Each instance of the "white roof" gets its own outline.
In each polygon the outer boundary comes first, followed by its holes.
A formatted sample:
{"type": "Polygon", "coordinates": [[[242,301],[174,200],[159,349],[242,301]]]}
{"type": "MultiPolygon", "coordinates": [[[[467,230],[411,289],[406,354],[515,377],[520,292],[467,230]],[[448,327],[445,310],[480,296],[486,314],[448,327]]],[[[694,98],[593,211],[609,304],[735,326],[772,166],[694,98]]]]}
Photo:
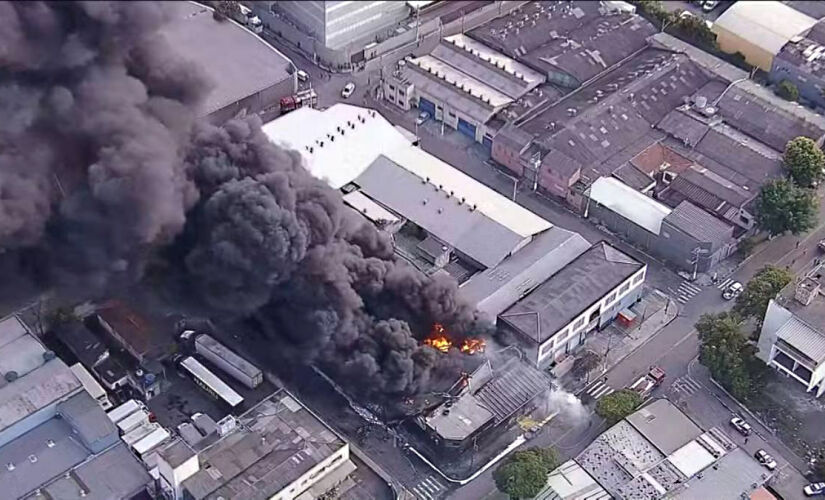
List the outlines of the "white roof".
{"type": "Polygon", "coordinates": [[[492,87],[462,72],[441,60],[429,55],[425,55],[408,61],[415,64],[426,72],[434,73],[449,84],[471,93],[474,97],[479,97],[488,102],[489,105],[495,108],[506,105],[514,101],[513,99],[492,87]]]}
{"type": "Polygon", "coordinates": [[[755,1],[741,0],[736,2],[714,22],[713,31],[720,29],[733,33],[747,41],[773,54],[778,54],[782,47],[792,38],[810,29],[817,21],[813,18],[802,13],[778,1],[755,1]]]}
{"type": "Polygon", "coordinates": [[[573,460],[569,460],[554,470],[548,475],[547,484],[558,496],[558,498],[566,499],[571,498],[585,498],[595,500],[607,500],[611,498],[609,494],[600,486],[592,476],[573,460]]]}
{"type": "Polygon", "coordinates": [[[8,316],[0,321],[0,347],[1,347],[14,340],[26,334],[27,330],[16,316],[8,316]]]}
{"type": "Polygon", "coordinates": [[[393,223],[399,220],[394,214],[359,191],[354,191],[343,196],[344,202],[374,223],[384,222],[389,223],[393,223]]]}
{"type": "Polygon", "coordinates": [[[107,415],[112,422],[116,424],[128,416],[142,408],[142,406],[135,400],[129,400],[108,412],[107,415]]]}
{"type": "Polygon", "coordinates": [[[637,191],[618,180],[612,177],[601,177],[594,182],[589,189],[590,198],[594,201],[655,234],[659,235],[663,219],[672,211],[668,207],[637,191]]]}
{"type": "Polygon", "coordinates": [[[486,216],[523,237],[533,235],[550,228],[552,224],[414,145],[379,113],[365,108],[339,103],[323,111],[307,108],[301,108],[264,125],[263,130],[272,141],[300,152],[308,169],[315,177],[326,180],[331,187],[339,189],[359,177],[379,156],[383,155],[422,179],[429,179],[430,184],[442,186],[445,192],[453,191],[456,197],[464,197],[468,206],[473,205],[486,216]],[[332,134],[336,139],[331,142],[326,134],[332,134]],[[317,141],[324,140],[323,148],[318,147],[317,141]],[[356,125],[354,129],[347,125],[348,121],[356,125]],[[337,127],[342,127],[345,133],[341,134],[337,127]],[[311,145],[314,151],[307,150],[311,145]]]}
{"type": "Polygon", "coordinates": [[[461,33],[446,38],[447,41],[454,43],[457,47],[469,49],[477,56],[497,66],[501,66],[504,70],[513,75],[518,73],[521,78],[532,85],[537,85],[544,81],[545,77],[540,73],[519,62],[495,50],[480,42],[461,33]]]}
{"type": "Polygon", "coordinates": [[[689,479],[699,472],[712,464],[715,460],[713,455],[695,440],[693,440],[674,452],[668,457],[668,461],[678,469],[683,474],[689,479]]]}
{"type": "Polygon", "coordinates": [[[336,104],[324,111],[308,108],[300,108],[264,125],[263,130],[272,142],[299,151],[306,162],[306,168],[316,177],[324,180],[332,187],[338,189],[357,178],[381,152],[411,144],[398,130],[378,113],[364,108],[345,104],[336,104]],[[336,138],[332,142],[329,137],[330,134],[336,138]],[[338,128],[344,130],[343,136],[338,128]]]}
{"type": "Polygon", "coordinates": [[[170,433],[164,428],[160,427],[151,432],[151,433],[133,445],[133,448],[140,456],[150,451],[170,437],[170,433]]]}
{"type": "Polygon", "coordinates": [[[0,431],[38,411],[63,399],[67,396],[81,389],[81,384],[67,365],[59,359],[55,358],[33,371],[0,388],[0,431]]]}

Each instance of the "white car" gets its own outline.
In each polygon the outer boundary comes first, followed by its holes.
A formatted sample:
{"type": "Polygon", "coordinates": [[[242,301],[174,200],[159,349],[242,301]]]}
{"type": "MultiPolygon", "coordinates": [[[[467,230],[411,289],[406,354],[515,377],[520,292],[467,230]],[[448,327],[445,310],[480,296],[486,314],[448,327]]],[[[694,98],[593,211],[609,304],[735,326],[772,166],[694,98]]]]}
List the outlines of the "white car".
{"type": "Polygon", "coordinates": [[[806,496],[816,496],[825,495],[825,482],[818,483],[812,483],[804,487],[803,490],[806,496]]]}
{"type": "Polygon", "coordinates": [[[733,417],[730,421],[730,425],[740,433],[744,436],[747,436],[751,434],[752,430],[751,426],[743,419],[740,417],[733,417]]]}
{"type": "Polygon", "coordinates": [[[349,98],[354,92],[355,88],[355,84],[351,82],[350,82],[346,84],[342,90],[341,95],[344,98],[349,98]]]}
{"type": "Polygon", "coordinates": [[[427,111],[422,111],[418,116],[416,119],[416,125],[422,125],[430,119],[430,115],[427,111]]]}
{"type": "Polygon", "coordinates": [[[773,457],[764,450],[760,448],[754,455],[754,456],[760,464],[766,467],[767,469],[772,470],[776,469],[777,464],[773,457]]]}
{"type": "Polygon", "coordinates": [[[743,289],[742,284],[738,282],[734,282],[724,290],[722,295],[725,300],[731,300],[735,298],[742,293],[743,289]]]}
{"type": "Polygon", "coordinates": [[[707,0],[703,2],[702,6],[702,10],[706,12],[710,12],[718,6],[720,2],[717,0],[707,0]]]}

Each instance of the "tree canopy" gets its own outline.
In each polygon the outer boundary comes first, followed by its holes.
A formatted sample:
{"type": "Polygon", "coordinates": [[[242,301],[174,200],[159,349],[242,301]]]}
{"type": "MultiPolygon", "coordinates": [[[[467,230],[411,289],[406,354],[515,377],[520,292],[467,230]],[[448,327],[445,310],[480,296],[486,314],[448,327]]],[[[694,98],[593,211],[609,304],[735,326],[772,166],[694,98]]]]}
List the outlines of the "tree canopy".
{"type": "Polygon", "coordinates": [[[783,288],[793,280],[793,273],[789,270],[768,265],[759,271],[746,285],[742,293],[737,297],[734,311],[743,317],[749,317],[755,319],[760,326],[766,313],[769,300],[774,299],[783,288]]]}
{"type": "Polygon", "coordinates": [[[796,186],[790,181],[783,179],[778,179],[763,184],[757,203],[757,221],[759,226],[773,236],[788,231],[796,235],[806,232],[815,226],[817,221],[817,206],[815,198],[811,191],[796,186]]]}
{"type": "Polygon", "coordinates": [[[776,90],[776,94],[786,100],[794,102],[798,100],[799,96],[799,92],[797,86],[792,82],[788,80],[782,80],[777,86],[776,90]]]}
{"type": "Polygon", "coordinates": [[[736,313],[725,312],[717,314],[703,314],[695,325],[701,342],[700,353],[700,362],[708,368],[712,376],[736,397],[745,399],[757,392],[766,369],[764,364],[755,357],[755,350],[742,332],[742,318],[736,313]]]}
{"type": "Polygon", "coordinates": [[[813,140],[806,137],[797,137],[787,143],[784,154],[783,160],[784,166],[790,177],[798,187],[809,188],[815,186],[823,177],[823,168],[825,168],[825,155],[813,140]]]}
{"type": "Polygon", "coordinates": [[[599,399],[596,406],[596,413],[607,421],[611,425],[617,422],[631,413],[641,404],[643,400],[641,395],[636,392],[629,389],[624,389],[607,395],[599,399]]]}
{"type": "Polygon", "coordinates": [[[583,377],[597,367],[598,367],[601,361],[601,356],[596,352],[588,350],[586,351],[580,356],[575,359],[572,368],[572,373],[577,377],[583,377]]]}
{"type": "Polygon", "coordinates": [[[494,471],[493,478],[498,489],[514,500],[525,498],[532,498],[542,491],[546,484],[547,474],[557,467],[560,462],[558,455],[553,448],[530,448],[513,453],[509,459],[494,471]]]}

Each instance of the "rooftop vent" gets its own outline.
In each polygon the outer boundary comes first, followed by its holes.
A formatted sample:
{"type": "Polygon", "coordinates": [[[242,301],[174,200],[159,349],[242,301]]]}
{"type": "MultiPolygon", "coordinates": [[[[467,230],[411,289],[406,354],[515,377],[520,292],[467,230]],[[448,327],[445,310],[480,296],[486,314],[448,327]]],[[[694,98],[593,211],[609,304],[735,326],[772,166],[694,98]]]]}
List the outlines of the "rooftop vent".
{"type": "Polygon", "coordinates": [[[55,442],[53,440],[49,439],[46,442],[46,444],[48,448],[52,448],[55,446],[55,442]]]}
{"type": "Polygon", "coordinates": [[[11,382],[15,381],[18,377],[18,375],[16,371],[11,370],[11,371],[5,373],[4,377],[7,382],[11,382]]]}
{"type": "Polygon", "coordinates": [[[36,463],[38,460],[36,456],[36,455],[33,454],[28,456],[28,460],[32,463],[36,463]]]}
{"type": "Polygon", "coordinates": [[[10,462],[6,464],[6,467],[8,471],[12,471],[16,468],[14,464],[10,462]]]}

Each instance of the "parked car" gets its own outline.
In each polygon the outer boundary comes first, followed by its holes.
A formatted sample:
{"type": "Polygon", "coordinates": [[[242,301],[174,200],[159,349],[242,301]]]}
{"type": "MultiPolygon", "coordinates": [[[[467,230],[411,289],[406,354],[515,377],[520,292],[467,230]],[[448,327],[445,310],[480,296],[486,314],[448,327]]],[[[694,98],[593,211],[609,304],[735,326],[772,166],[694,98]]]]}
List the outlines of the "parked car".
{"type": "Polygon", "coordinates": [[[735,298],[741,294],[743,290],[742,284],[738,282],[734,282],[724,290],[722,295],[725,300],[731,300],[735,298]]]}
{"type": "Polygon", "coordinates": [[[309,74],[303,70],[298,70],[296,74],[299,81],[304,82],[308,81],[309,79],[309,74]]]}
{"type": "Polygon", "coordinates": [[[418,115],[418,116],[415,123],[420,126],[426,122],[430,119],[430,115],[429,112],[423,111],[418,115]]]}
{"type": "Polygon", "coordinates": [[[825,239],[823,239],[819,241],[818,246],[819,250],[824,251],[825,251],[825,239]]]}
{"type": "Polygon", "coordinates": [[[803,490],[806,496],[821,496],[825,495],[825,482],[821,482],[817,483],[812,483],[804,487],[803,490]]]}
{"type": "Polygon", "coordinates": [[[354,92],[355,88],[355,84],[351,82],[350,82],[346,84],[342,90],[341,94],[343,98],[349,98],[354,92]]]}
{"type": "Polygon", "coordinates": [[[718,6],[720,2],[717,0],[707,0],[703,2],[702,6],[702,10],[706,12],[710,12],[718,6]]]}
{"type": "Polygon", "coordinates": [[[752,430],[751,426],[743,419],[740,417],[733,417],[730,421],[730,425],[741,434],[744,436],[747,436],[751,434],[752,430]]]}
{"type": "Polygon", "coordinates": [[[764,450],[760,448],[754,455],[758,462],[765,467],[770,470],[774,470],[777,466],[777,464],[773,457],[764,450]]]}

